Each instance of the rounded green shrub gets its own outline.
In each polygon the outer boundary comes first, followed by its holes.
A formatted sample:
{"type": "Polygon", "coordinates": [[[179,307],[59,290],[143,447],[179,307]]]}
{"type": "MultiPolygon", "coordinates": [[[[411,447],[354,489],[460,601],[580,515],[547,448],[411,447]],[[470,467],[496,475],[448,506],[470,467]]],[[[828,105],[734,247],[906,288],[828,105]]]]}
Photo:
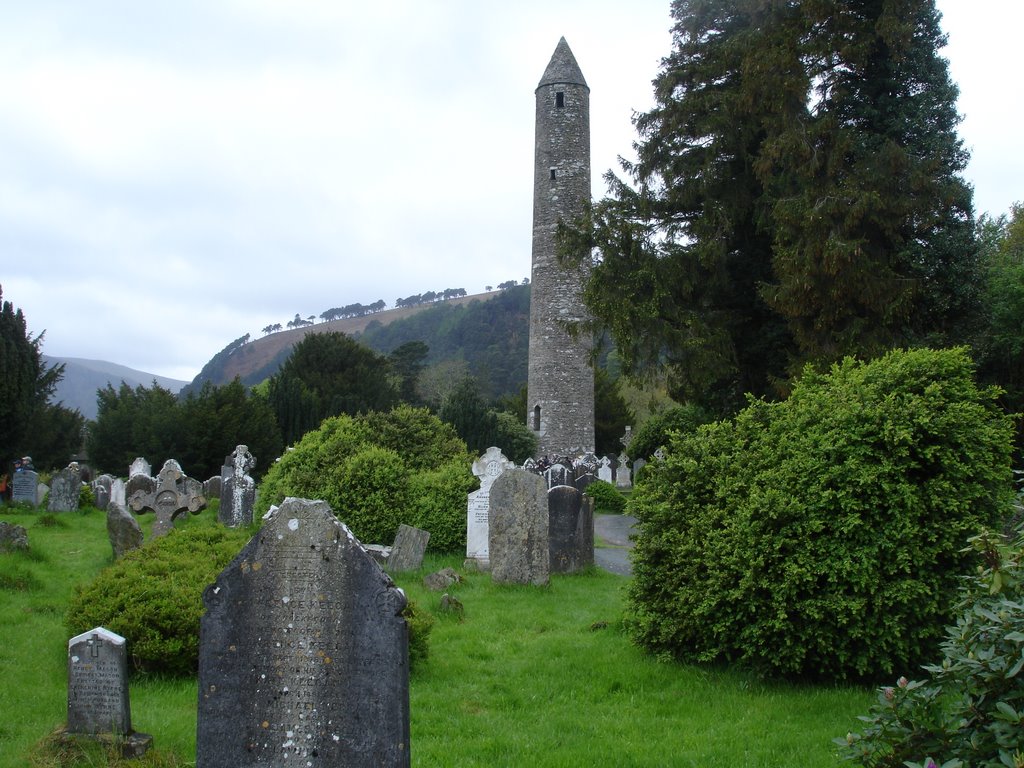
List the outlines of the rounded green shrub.
{"type": "Polygon", "coordinates": [[[586,495],[591,497],[594,501],[595,511],[613,514],[621,514],[624,510],[626,502],[625,497],[613,484],[600,480],[589,483],[586,489],[586,495]]]}
{"type": "Polygon", "coordinates": [[[141,670],[179,675],[194,674],[198,665],[199,621],[203,611],[202,592],[230,562],[249,539],[251,532],[211,525],[193,525],[167,534],[139,549],[133,550],[102,571],[92,582],[78,588],[67,611],[65,623],[72,637],[100,625],[125,637],[135,667],[141,670]]]}
{"type": "Polygon", "coordinates": [[[326,500],[336,516],[347,524],[357,538],[364,543],[391,544],[400,523],[421,527],[431,532],[430,547],[432,551],[453,551],[465,546],[466,493],[475,486],[469,453],[450,425],[441,422],[427,410],[403,405],[389,412],[354,416],[343,415],[326,419],[319,428],[308,433],[265,473],[255,511],[261,516],[273,504],[280,504],[286,496],[326,500]]]}
{"type": "Polygon", "coordinates": [[[466,472],[465,461],[447,462],[436,470],[419,472],[410,476],[409,488],[415,526],[430,532],[429,548],[434,552],[455,552],[465,550],[467,518],[466,512],[467,494],[479,486],[471,472],[466,472]]]}
{"type": "Polygon", "coordinates": [[[695,404],[686,404],[672,407],[652,415],[636,430],[631,439],[627,451],[630,458],[650,461],[657,450],[668,445],[674,434],[689,434],[695,432],[698,427],[713,420],[707,411],[695,404]]]}
{"type": "Polygon", "coordinates": [[[936,653],[944,625],[950,621],[959,580],[975,559],[963,550],[969,538],[985,526],[999,525],[1011,492],[1010,460],[1012,424],[995,403],[996,392],[976,387],[971,360],[963,349],[895,351],[872,363],[842,362],[825,375],[806,370],[787,401],[771,404],[755,400],[732,421],[715,423],[672,442],[665,461],[648,464],[649,474],[634,492],[626,509],[639,519],[627,620],[633,639],[654,652],[692,661],[737,662],[767,674],[833,680],[875,678],[914,668],[936,653]]]}

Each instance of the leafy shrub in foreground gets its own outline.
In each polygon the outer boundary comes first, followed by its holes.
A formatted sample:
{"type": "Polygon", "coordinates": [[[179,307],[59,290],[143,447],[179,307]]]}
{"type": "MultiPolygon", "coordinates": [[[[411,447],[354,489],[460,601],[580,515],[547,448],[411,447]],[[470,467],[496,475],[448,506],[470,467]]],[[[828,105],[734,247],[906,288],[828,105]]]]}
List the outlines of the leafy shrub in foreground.
{"type": "Polygon", "coordinates": [[[944,626],[951,620],[959,578],[975,560],[961,549],[984,526],[997,526],[1009,500],[1011,423],[995,404],[995,392],[975,386],[970,359],[964,350],[895,352],[865,365],[848,359],[825,375],[806,370],[787,401],[771,404],[755,400],[732,421],[713,424],[673,442],[665,460],[649,464],[647,478],[636,488],[627,507],[640,521],[628,607],[628,624],[634,640],[653,651],[691,661],[739,662],[767,674],[839,680],[888,676],[935,656],[944,626]]]}
{"type": "Polygon", "coordinates": [[[72,637],[100,625],[126,638],[129,652],[136,667],[146,671],[183,675],[194,674],[198,664],[199,620],[203,612],[202,592],[231,561],[249,539],[251,532],[211,525],[197,525],[177,530],[127,554],[97,575],[93,581],[77,589],[66,614],[65,623],[72,637]]]}
{"type": "Polygon", "coordinates": [[[328,418],[290,449],[264,476],[256,508],[258,516],[288,496],[324,500],[362,542],[391,544],[400,522],[431,531],[430,551],[455,550],[465,546],[465,493],[475,487],[469,454],[451,426],[442,422],[426,410],[402,405],[390,412],[328,418]]]}
{"type": "Polygon", "coordinates": [[[869,768],[901,768],[905,766],[1002,766],[1024,766],[1024,564],[1024,534],[1010,545],[1000,535],[984,534],[972,539],[972,547],[981,554],[984,564],[963,591],[956,625],[947,627],[941,664],[924,667],[931,677],[923,681],[909,681],[902,676],[895,686],[881,688],[877,703],[863,720],[869,724],[861,731],[837,740],[842,758],[869,768]]]}
{"type": "Polygon", "coordinates": [[[624,510],[626,502],[625,497],[613,484],[600,480],[589,483],[586,489],[586,494],[594,500],[595,511],[616,514],[621,514],[624,510]]]}

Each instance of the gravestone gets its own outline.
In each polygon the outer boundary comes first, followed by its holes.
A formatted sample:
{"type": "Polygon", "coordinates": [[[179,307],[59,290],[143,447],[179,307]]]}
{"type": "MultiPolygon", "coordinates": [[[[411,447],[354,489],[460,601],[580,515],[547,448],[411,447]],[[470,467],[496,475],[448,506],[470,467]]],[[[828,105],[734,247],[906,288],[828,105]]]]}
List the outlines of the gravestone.
{"type": "Polygon", "coordinates": [[[632,482],[631,473],[628,456],[623,452],[618,459],[618,466],[615,473],[615,484],[618,489],[628,489],[632,488],[632,482]]]}
{"type": "Polygon", "coordinates": [[[26,502],[32,505],[38,505],[37,497],[38,477],[38,473],[32,470],[23,470],[14,472],[12,483],[12,501],[17,502],[26,502]]]}
{"type": "Polygon", "coordinates": [[[153,741],[147,734],[135,734],[132,728],[129,697],[126,647],[124,638],[102,627],[98,627],[70,639],[68,646],[68,685],[66,734],[97,737],[108,736],[120,742],[125,755],[136,757],[144,753],[153,741]]]}
{"type": "Polygon", "coordinates": [[[556,573],[576,573],[594,564],[594,533],[593,500],[571,486],[558,486],[547,492],[549,519],[549,551],[550,571],[556,573]]]}
{"type": "Polygon", "coordinates": [[[425,551],[430,537],[430,532],[403,524],[400,524],[399,529],[387,559],[387,570],[393,573],[416,570],[421,567],[425,551]]]}
{"type": "Polygon", "coordinates": [[[632,464],[632,472],[634,480],[639,478],[640,472],[646,464],[646,460],[639,458],[634,460],[632,464]]]}
{"type": "Polygon", "coordinates": [[[208,499],[221,499],[222,479],[222,475],[213,475],[203,483],[203,490],[204,496],[208,499]]]}
{"type": "Polygon", "coordinates": [[[543,474],[548,489],[556,486],[563,485],[571,485],[573,476],[572,469],[566,464],[560,462],[556,462],[548,467],[543,474]]]}
{"type": "Polygon", "coordinates": [[[245,445],[238,445],[232,454],[227,457],[226,463],[232,470],[222,482],[218,519],[222,524],[233,528],[251,524],[253,520],[253,511],[256,487],[253,479],[248,473],[256,465],[256,460],[245,445]]]}
{"type": "Polygon", "coordinates": [[[595,482],[599,479],[595,474],[587,473],[583,473],[576,478],[572,487],[573,487],[581,493],[584,493],[591,483],[595,482]]]}
{"type": "Polygon", "coordinates": [[[407,624],[401,614],[407,599],[324,502],[290,498],[269,513],[262,528],[202,595],[206,610],[200,626],[197,768],[224,768],[228,766],[297,766],[323,768],[338,766],[410,766],[410,751],[407,624]]]}
{"type": "Polygon", "coordinates": [[[174,526],[175,519],[187,511],[197,515],[205,506],[206,502],[202,492],[202,483],[185,475],[177,461],[169,458],[164,464],[157,479],[155,489],[151,492],[137,491],[130,496],[129,505],[135,513],[154,512],[156,517],[152,530],[152,537],[156,538],[167,534],[174,526]]]}
{"type": "Polygon", "coordinates": [[[49,497],[48,512],[73,511],[78,509],[81,484],[78,466],[73,463],[66,468],[57,472],[52,476],[49,497]]]}
{"type": "Polygon", "coordinates": [[[519,469],[510,469],[499,476],[490,487],[489,551],[492,581],[499,583],[546,585],[549,581],[548,508],[546,483],[541,476],[519,469]]]}
{"type": "Polygon", "coordinates": [[[27,532],[24,527],[6,522],[0,522],[0,553],[7,553],[19,550],[23,551],[28,550],[29,546],[27,532]]]}
{"type": "Polygon", "coordinates": [[[37,507],[41,507],[46,499],[50,489],[45,483],[39,483],[36,488],[36,501],[35,503],[37,507]]]}
{"type": "Polygon", "coordinates": [[[137,475],[151,476],[152,470],[150,463],[144,457],[137,457],[130,465],[128,475],[129,479],[137,475]]]}
{"type": "Polygon", "coordinates": [[[597,475],[598,479],[610,483],[614,483],[614,476],[613,463],[610,457],[606,456],[601,459],[601,460],[597,475]]]}
{"type": "Polygon", "coordinates": [[[127,502],[125,482],[119,478],[115,478],[111,485],[110,502],[125,507],[127,502]]]}
{"type": "Polygon", "coordinates": [[[93,489],[95,501],[95,507],[102,511],[106,511],[111,499],[111,493],[113,481],[113,477],[108,474],[103,474],[96,478],[93,484],[93,489]]]}
{"type": "Polygon", "coordinates": [[[112,549],[114,559],[118,559],[128,551],[142,546],[144,536],[140,525],[124,506],[112,501],[108,506],[107,513],[107,526],[108,536],[112,549]]]}
{"type": "Polygon", "coordinates": [[[490,490],[494,480],[506,470],[514,467],[514,463],[507,459],[498,447],[491,447],[472,464],[472,472],[480,480],[480,488],[468,494],[467,499],[467,561],[481,568],[487,568],[489,561],[488,523],[489,519],[490,490]]]}

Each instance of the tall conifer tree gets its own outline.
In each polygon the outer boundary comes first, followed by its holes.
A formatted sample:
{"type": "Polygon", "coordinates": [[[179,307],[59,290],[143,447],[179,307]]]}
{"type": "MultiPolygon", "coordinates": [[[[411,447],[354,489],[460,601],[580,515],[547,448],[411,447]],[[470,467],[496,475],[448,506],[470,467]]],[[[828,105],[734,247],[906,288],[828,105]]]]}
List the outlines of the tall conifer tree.
{"type": "Polygon", "coordinates": [[[967,158],[956,136],[955,90],[938,50],[944,42],[933,0],[675,0],[673,48],[655,81],[655,108],[637,117],[637,162],[623,162],[626,181],[609,174],[610,195],[595,205],[583,227],[562,232],[569,241],[584,237],[599,255],[584,297],[597,320],[610,331],[628,373],[635,375],[668,364],[675,395],[730,411],[745,392],[772,395],[785,375],[804,360],[829,361],[849,352],[870,354],[893,344],[945,340],[973,305],[974,255],[970,190],[959,175],[967,158]]]}

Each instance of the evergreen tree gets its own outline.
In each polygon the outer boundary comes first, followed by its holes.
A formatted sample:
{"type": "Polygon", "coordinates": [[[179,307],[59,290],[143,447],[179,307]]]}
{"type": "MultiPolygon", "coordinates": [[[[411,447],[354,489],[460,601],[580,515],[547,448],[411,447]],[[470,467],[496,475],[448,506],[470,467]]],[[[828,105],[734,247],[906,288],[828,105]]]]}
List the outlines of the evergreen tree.
{"type": "Polygon", "coordinates": [[[390,366],[387,359],[342,333],[309,334],[295,346],[279,372],[269,382],[268,399],[276,414],[285,444],[293,443],[329,416],[344,414],[354,415],[377,410],[388,410],[398,402],[398,393],[390,377],[390,366]]]}
{"type": "Polygon", "coordinates": [[[672,397],[730,411],[741,403],[744,392],[773,395],[800,360],[830,361],[846,353],[872,353],[893,344],[946,340],[974,304],[976,286],[970,191],[959,176],[967,157],[956,137],[955,88],[937,51],[943,41],[933,0],[809,0],[781,3],[764,0],[679,0],[673,4],[674,46],[655,82],[655,107],[637,118],[637,162],[623,162],[627,180],[608,174],[610,192],[578,227],[562,229],[565,254],[589,245],[598,254],[584,297],[599,324],[609,329],[626,373],[634,376],[668,367],[672,397]]]}
{"type": "Polygon", "coordinates": [[[0,467],[6,468],[18,457],[29,452],[30,430],[34,420],[47,405],[47,401],[63,374],[63,364],[46,369],[41,357],[42,334],[34,338],[29,334],[24,313],[10,302],[2,300],[2,287],[0,290],[0,410],[0,467]]]}

